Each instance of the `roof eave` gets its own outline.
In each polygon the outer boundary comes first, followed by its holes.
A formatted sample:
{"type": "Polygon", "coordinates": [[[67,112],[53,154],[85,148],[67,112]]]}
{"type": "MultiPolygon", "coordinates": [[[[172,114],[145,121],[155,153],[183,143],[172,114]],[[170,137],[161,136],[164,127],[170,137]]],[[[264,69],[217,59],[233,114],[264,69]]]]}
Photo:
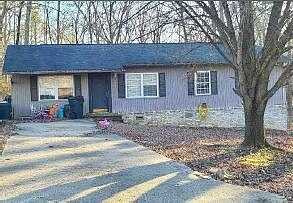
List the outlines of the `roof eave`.
{"type": "Polygon", "coordinates": [[[42,74],[66,74],[83,73],[88,73],[105,72],[120,72],[123,70],[119,69],[111,70],[107,69],[99,70],[88,70],[84,69],[86,70],[72,70],[56,71],[52,70],[40,71],[4,71],[5,74],[11,75],[20,74],[25,75],[42,74]]]}
{"type": "Polygon", "coordinates": [[[206,65],[204,66],[213,65],[229,65],[228,63],[222,62],[212,62],[208,63],[181,63],[161,64],[157,64],[159,63],[153,64],[132,64],[124,65],[124,66],[120,68],[110,69],[92,69],[72,70],[54,70],[34,71],[8,71],[4,69],[2,73],[10,75],[19,74],[27,75],[36,74],[65,74],[84,73],[90,73],[109,72],[122,72],[126,70],[128,68],[133,68],[138,67],[136,68],[151,67],[166,67],[164,66],[172,67],[185,66],[185,67],[197,65],[206,65]]]}

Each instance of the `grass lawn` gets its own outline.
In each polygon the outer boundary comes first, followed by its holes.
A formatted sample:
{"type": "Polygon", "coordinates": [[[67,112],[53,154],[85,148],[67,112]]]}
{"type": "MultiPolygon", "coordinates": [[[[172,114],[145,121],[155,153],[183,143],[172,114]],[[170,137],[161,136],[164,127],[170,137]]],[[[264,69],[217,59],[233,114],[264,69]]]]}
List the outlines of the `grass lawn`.
{"type": "Polygon", "coordinates": [[[114,123],[110,130],[117,133],[126,138],[134,141],[170,158],[181,162],[195,170],[209,175],[216,179],[224,181],[229,183],[241,185],[246,185],[251,187],[276,193],[286,197],[289,201],[293,201],[293,137],[288,136],[286,132],[274,130],[267,130],[266,135],[268,142],[283,150],[273,150],[269,149],[257,150],[246,149],[239,146],[243,139],[243,129],[213,128],[190,128],[163,126],[151,126],[135,125],[119,123],[114,123]]]}

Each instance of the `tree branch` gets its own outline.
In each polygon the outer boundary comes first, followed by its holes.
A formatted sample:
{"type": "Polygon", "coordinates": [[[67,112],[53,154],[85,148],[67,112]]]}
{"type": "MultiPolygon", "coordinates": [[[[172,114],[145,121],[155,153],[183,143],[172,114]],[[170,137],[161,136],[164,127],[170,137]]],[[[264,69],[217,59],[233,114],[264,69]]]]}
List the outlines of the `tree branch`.
{"type": "Polygon", "coordinates": [[[275,83],[271,89],[269,90],[268,90],[267,94],[266,94],[264,99],[267,100],[273,96],[281,87],[285,86],[288,81],[293,75],[293,62],[291,62],[291,63],[283,67],[285,69],[279,78],[275,83]]]}
{"type": "MultiPolygon", "coordinates": [[[[176,4],[180,6],[190,17],[201,30],[212,44],[221,56],[231,65],[233,69],[237,69],[237,68],[233,62],[232,64],[232,61],[226,55],[219,47],[217,43],[215,43],[211,36],[208,32],[202,25],[195,17],[193,14],[197,14],[196,13],[191,6],[191,9],[189,5],[184,2],[178,1],[178,3],[176,0],[176,4]],[[183,4],[184,3],[184,6],[183,4]]],[[[232,51],[231,49],[230,52],[232,51]]]]}

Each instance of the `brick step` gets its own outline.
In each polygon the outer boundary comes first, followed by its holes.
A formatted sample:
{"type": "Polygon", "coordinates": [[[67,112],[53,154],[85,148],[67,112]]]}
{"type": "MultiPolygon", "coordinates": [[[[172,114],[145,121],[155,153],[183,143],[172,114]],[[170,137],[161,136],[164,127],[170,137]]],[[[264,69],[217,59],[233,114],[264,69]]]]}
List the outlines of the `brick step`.
{"type": "Polygon", "coordinates": [[[93,113],[104,113],[108,112],[108,109],[100,108],[95,108],[94,110],[93,108],[93,113]]]}

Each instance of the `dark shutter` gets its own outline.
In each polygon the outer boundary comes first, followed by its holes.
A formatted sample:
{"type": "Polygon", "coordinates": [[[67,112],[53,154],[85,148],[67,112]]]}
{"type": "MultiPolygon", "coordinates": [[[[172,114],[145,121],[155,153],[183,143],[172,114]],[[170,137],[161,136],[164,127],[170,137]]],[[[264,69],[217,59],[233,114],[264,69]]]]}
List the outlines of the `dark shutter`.
{"type": "Polygon", "coordinates": [[[37,76],[35,75],[31,75],[30,78],[30,87],[31,97],[31,101],[38,101],[38,87],[37,76]]]}
{"type": "Polygon", "coordinates": [[[125,74],[118,74],[118,98],[125,98],[125,74]]]}
{"type": "Polygon", "coordinates": [[[194,72],[189,72],[187,73],[188,85],[188,95],[194,95],[195,93],[195,84],[194,77],[195,79],[194,74],[194,72]]]}
{"type": "Polygon", "coordinates": [[[159,96],[162,97],[166,97],[166,86],[165,73],[159,73],[159,96]]]}
{"type": "Polygon", "coordinates": [[[75,96],[82,96],[81,81],[81,75],[74,75],[74,85],[75,91],[74,89],[75,93],[75,96]]]}
{"type": "Polygon", "coordinates": [[[211,76],[211,93],[212,95],[216,95],[218,94],[217,79],[217,71],[212,71],[210,72],[211,76]]]}

